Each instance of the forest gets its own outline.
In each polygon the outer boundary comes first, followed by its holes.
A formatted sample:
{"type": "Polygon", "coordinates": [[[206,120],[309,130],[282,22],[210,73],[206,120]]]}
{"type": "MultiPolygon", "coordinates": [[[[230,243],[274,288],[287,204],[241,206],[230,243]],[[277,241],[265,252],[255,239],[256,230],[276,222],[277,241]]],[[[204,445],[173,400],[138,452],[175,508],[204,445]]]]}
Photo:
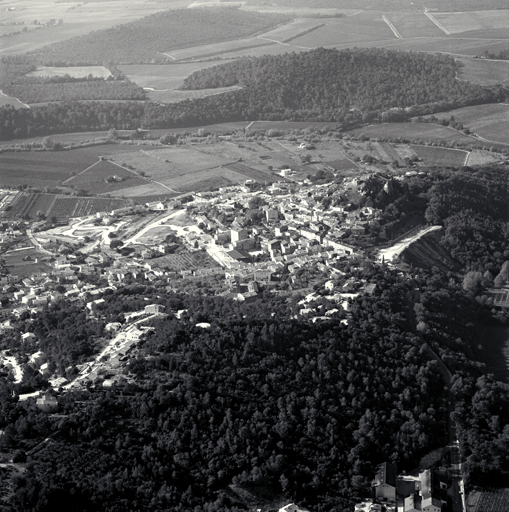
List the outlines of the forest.
{"type": "MultiPolygon", "coordinates": [[[[325,121],[338,124],[339,129],[346,129],[368,123],[404,121],[414,116],[428,114],[474,104],[504,101],[508,90],[502,87],[487,88],[455,80],[456,64],[450,57],[374,49],[342,51],[320,49],[309,52],[240,60],[195,73],[186,80],[185,88],[217,87],[241,83],[243,89],[229,93],[167,105],[148,103],[133,108],[120,104],[98,103],[83,105],[79,101],[24,110],[7,106],[0,109],[0,140],[69,131],[103,130],[113,127],[118,129],[190,127],[230,121],[253,120],[266,120],[325,121]],[[59,122],[60,118],[66,121],[62,126],[59,122]]],[[[107,82],[90,81],[87,87],[102,87],[107,82]]],[[[132,97],[138,98],[137,90],[125,84],[132,97]]],[[[29,67],[22,61],[19,66],[29,67]]]]}
{"type": "MultiPolygon", "coordinates": [[[[307,503],[318,511],[347,510],[352,499],[367,491],[375,464],[389,459],[407,467],[445,440],[446,394],[437,370],[406,321],[404,300],[410,287],[393,273],[373,268],[362,275],[377,283],[379,291],[375,297],[364,297],[352,305],[352,319],[347,327],[335,320],[321,324],[290,320],[288,305],[278,297],[265,296],[260,302],[241,306],[219,297],[171,295],[158,299],[169,307],[189,310],[179,321],[172,317],[152,322],[157,331],[145,341],[137,357],[125,368],[126,384],[114,392],[97,390],[68,392],[60,397],[62,417],[54,421],[37,412],[33,405],[7,400],[8,390],[26,385],[3,384],[5,392],[0,424],[7,435],[1,438],[0,446],[27,453],[27,473],[13,482],[12,506],[26,510],[47,510],[62,496],[68,496],[70,510],[227,510],[244,509],[227,491],[229,484],[255,490],[262,486],[285,498],[307,503]],[[51,442],[38,447],[39,440],[52,432],[51,442]],[[195,326],[204,320],[211,323],[210,330],[195,326]],[[126,381],[135,376],[135,385],[126,381]]],[[[66,307],[43,313],[35,328],[48,348],[58,340],[79,347],[82,342],[72,332],[87,332],[86,322],[66,307]]],[[[147,296],[144,287],[117,291],[106,297],[105,313],[118,314],[118,308],[147,296]]]]}
{"type": "Polygon", "coordinates": [[[267,489],[274,500],[296,501],[320,512],[348,512],[359,497],[368,495],[375,465],[389,459],[405,470],[415,466],[420,458],[447,442],[447,402],[449,389],[455,397],[454,414],[464,459],[467,485],[503,485],[509,475],[509,386],[493,379],[478,360],[479,333],[484,324],[506,319],[485,302],[482,290],[497,280],[509,281],[509,250],[500,240],[491,238],[495,230],[466,231],[470,217],[496,225],[506,218],[507,181],[502,166],[473,169],[433,169],[382,192],[374,182],[366,185],[366,198],[383,208],[388,220],[409,214],[417,200],[419,215],[445,227],[444,243],[466,267],[467,275],[413,268],[411,279],[362,258],[341,267],[349,275],[377,285],[374,294],[351,298],[347,325],[339,317],[316,323],[294,315],[301,295],[261,292],[255,302],[240,304],[218,295],[205,295],[199,286],[187,286],[184,292],[168,291],[165,284],[132,283],[106,293],[92,316],[85,314],[83,303],[63,300],[32,317],[23,315],[18,329],[3,337],[0,348],[27,361],[28,354],[43,349],[52,370],[69,379],[76,377],[78,365],[99,352],[106,322],[125,322],[125,314],[143,308],[147,301],[164,305],[169,317],[150,320],[154,329],[130,356],[115,388],[101,387],[105,374],[82,390],[59,394],[59,415],[50,417],[39,411],[32,400],[17,402],[18,394],[49,387],[43,376],[26,365],[22,383],[14,384],[11,375],[0,376],[0,450],[26,462],[26,472],[17,476],[0,475],[3,484],[10,489],[6,502],[15,510],[50,510],[64,503],[67,510],[122,511],[128,510],[231,511],[247,510],[239,489],[261,496],[267,489]],[[428,348],[433,348],[454,375],[448,386],[428,348]],[[20,332],[34,331],[39,341],[20,344],[20,332]],[[470,273],[481,274],[476,287],[471,286],[470,273]],[[170,313],[186,309],[179,319],[170,313]]]}

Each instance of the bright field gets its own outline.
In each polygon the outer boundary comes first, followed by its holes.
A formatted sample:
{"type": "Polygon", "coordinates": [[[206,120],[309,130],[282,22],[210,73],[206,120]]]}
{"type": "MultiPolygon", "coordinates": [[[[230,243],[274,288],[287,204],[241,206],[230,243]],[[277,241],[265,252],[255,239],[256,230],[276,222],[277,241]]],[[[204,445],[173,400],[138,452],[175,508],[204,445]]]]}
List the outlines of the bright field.
{"type": "MultiPolygon", "coordinates": [[[[509,10],[494,10],[492,11],[477,11],[467,12],[445,13],[433,13],[433,16],[452,34],[469,31],[491,29],[503,29],[507,30],[509,26],[509,10]]],[[[479,6],[482,6],[482,2],[480,2],[479,6]]]]}
{"type": "Polygon", "coordinates": [[[35,71],[28,74],[27,76],[46,77],[46,78],[57,77],[68,75],[73,78],[82,78],[91,75],[96,78],[108,78],[112,73],[106,68],[102,66],[82,66],[60,67],[43,67],[45,66],[39,68],[35,71]]]}
{"type": "Polygon", "coordinates": [[[463,166],[465,164],[465,160],[468,153],[467,151],[450,149],[446,148],[412,145],[411,147],[417,155],[423,162],[426,165],[448,166],[459,167],[463,166]]]}
{"type": "Polygon", "coordinates": [[[463,58],[459,58],[458,61],[462,63],[464,67],[459,71],[459,76],[462,80],[471,82],[477,84],[487,86],[495,85],[509,81],[509,61],[502,61],[482,59],[463,58]]]}

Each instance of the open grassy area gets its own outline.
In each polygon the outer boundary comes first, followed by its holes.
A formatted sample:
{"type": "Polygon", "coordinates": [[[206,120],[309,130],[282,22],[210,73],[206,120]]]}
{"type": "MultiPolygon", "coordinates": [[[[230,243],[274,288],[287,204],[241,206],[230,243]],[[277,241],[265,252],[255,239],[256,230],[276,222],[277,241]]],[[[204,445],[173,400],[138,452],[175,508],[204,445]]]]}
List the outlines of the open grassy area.
{"type": "Polygon", "coordinates": [[[443,36],[444,32],[439,29],[423,12],[391,12],[386,15],[390,22],[394,25],[398,32],[403,38],[434,37],[443,36]]]}
{"type": "MultiPolygon", "coordinates": [[[[5,265],[10,274],[14,274],[24,278],[40,272],[46,272],[51,268],[48,261],[46,259],[49,255],[37,251],[36,248],[30,246],[26,249],[15,251],[11,251],[3,254],[1,258],[5,260],[5,265]]],[[[26,245],[29,245],[28,240],[26,245]]]]}
{"type": "Polygon", "coordinates": [[[482,59],[466,58],[459,58],[458,60],[463,66],[459,73],[459,79],[486,86],[496,85],[505,82],[509,82],[509,61],[502,61],[482,59]]]}

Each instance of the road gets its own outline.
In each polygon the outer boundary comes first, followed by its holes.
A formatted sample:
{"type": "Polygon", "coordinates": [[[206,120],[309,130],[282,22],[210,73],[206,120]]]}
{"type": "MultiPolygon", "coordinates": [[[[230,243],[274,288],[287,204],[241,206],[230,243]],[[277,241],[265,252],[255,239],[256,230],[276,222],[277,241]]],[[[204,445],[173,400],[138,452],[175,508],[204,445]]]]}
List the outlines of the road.
{"type": "Polygon", "coordinates": [[[169,214],[164,217],[158,217],[152,221],[143,228],[137,233],[130,238],[124,241],[124,247],[130,244],[135,243],[138,239],[144,235],[149,231],[154,228],[164,223],[169,219],[183,213],[186,210],[176,210],[169,214]]]}
{"type": "Polygon", "coordinates": [[[423,236],[428,233],[443,228],[440,226],[430,226],[423,229],[414,235],[404,239],[390,247],[380,250],[378,257],[378,261],[382,261],[382,259],[386,262],[390,261],[397,257],[410,245],[418,240],[423,236]]]}
{"type": "Polygon", "coordinates": [[[32,243],[40,252],[53,256],[57,256],[58,254],[53,253],[43,248],[41,244],[37,241],[33,234],[31,230],[27,229],[26,233],[28,237],[32,243]]]}

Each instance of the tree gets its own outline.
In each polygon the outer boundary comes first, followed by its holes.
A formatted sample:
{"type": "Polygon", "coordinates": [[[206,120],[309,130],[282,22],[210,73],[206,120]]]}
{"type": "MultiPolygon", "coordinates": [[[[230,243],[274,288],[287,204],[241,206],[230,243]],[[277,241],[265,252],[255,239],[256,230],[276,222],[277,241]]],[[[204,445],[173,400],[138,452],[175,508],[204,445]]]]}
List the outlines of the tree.
{"type": "Polygon", "coordinates": [[[110,243],[110,248],[112,249],[116,249],[120,248],[123,244],[123,243],[121,240],[117,239],[113,239],[110,243]]]}

